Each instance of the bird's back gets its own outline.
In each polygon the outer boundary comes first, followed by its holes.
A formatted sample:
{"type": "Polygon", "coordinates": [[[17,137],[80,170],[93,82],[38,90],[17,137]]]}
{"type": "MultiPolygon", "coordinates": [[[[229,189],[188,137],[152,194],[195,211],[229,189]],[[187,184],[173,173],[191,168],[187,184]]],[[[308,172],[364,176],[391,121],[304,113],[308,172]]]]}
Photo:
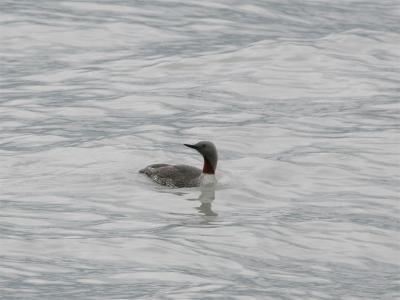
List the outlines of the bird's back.
{"type": "Polygon", "coordinates": [[[158,183],[164,185],[172,187],[192,187],[200,185],[200,177],[203,172],[199,169],[191,166],[185,165],[178,165],[158,164],[154,164],[148,166],[138,172],[145,174],[153,180],[158,183]]]}

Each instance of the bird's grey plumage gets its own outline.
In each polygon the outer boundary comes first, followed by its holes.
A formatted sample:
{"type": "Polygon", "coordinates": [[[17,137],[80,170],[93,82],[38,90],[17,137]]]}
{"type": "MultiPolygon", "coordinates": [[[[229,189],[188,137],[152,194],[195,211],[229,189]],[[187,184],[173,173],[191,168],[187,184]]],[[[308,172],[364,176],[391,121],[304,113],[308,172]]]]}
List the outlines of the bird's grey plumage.
{"type": "Polygon", "coordinates": [[[215,146],[212,142],[206,141],[201,141],[196,144],[192,145],[188,144],[184,144],[184,145],[197,150],[204,158],[206,160],[210,163],[214,171],[215,171],[217,165],[218,157],[217,150],[215,146]]]}
{"type": "Polygon", "coordinates": [[[173,187],[191,187],[198,186],[200,177],[203,172],[199,169],[191,166],[185,165],[178,165],[158,164],[154,164],[148,166],[138,172],[145,174],[159,184],[168,186],[173,187]]]}
{"type": "MultiPolygon", "coordinates": [[[[216,148],[213,143],[206,141],[202,141],[194,145],[186,144],[185,145],[198,151],[204,158],[204,163],[203,172],[201,169],[187,165],[151,164],[138,172],[143,173],[159,184],[174,187],[193,187],[201,185],[202,174],[209,172],[212,172],[207,174],[214,174],[216,167],[218,158],[216,148]]],[[[214,175],[212,175],[214,179],[214,175]]]]}

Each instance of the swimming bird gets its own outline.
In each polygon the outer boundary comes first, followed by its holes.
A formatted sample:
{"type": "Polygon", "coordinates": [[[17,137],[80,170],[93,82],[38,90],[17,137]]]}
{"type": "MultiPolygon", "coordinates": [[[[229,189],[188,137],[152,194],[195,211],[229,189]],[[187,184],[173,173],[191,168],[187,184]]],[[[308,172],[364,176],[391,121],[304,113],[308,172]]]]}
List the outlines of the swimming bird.
{"type": "Polygon", "coordinates": [[[217,150],[214,144],[209,141],[201,141],[195,144],[183,144],[186,146],[196,150],[204,157],[203,170],[192,166],[184,165],[154,164],[150,165],[139,171],[139,173],[143,173],[159,184],[171,187],[194,187],[198,186],[211,185],[216,183],[215,173],[218,159],[217,150]]]}

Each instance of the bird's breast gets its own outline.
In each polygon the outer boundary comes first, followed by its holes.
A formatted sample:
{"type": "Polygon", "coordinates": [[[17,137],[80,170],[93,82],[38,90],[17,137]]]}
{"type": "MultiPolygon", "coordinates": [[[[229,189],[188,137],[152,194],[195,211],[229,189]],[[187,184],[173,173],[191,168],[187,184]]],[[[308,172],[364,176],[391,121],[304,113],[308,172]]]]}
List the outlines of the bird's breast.
{"type": "Polygon", "coordinates": [[[203,173],[200,177],[200,185],[202,186],[209,185],[213,185],[217,183],[216,178],[214,174],[209,174],[203,173]]]}

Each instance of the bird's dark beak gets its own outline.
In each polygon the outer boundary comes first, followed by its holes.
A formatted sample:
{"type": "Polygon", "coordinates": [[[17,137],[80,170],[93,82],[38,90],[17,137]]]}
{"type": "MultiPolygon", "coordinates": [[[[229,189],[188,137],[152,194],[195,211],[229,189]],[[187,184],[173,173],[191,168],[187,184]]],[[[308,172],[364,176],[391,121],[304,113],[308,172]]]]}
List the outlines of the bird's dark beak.
{"type": "Polygon", "coordinates": [[[197,151],[197,146],[195,145],[187,144],[183,144],[186,146],[190,148],[196,149],[197,151]]]}

